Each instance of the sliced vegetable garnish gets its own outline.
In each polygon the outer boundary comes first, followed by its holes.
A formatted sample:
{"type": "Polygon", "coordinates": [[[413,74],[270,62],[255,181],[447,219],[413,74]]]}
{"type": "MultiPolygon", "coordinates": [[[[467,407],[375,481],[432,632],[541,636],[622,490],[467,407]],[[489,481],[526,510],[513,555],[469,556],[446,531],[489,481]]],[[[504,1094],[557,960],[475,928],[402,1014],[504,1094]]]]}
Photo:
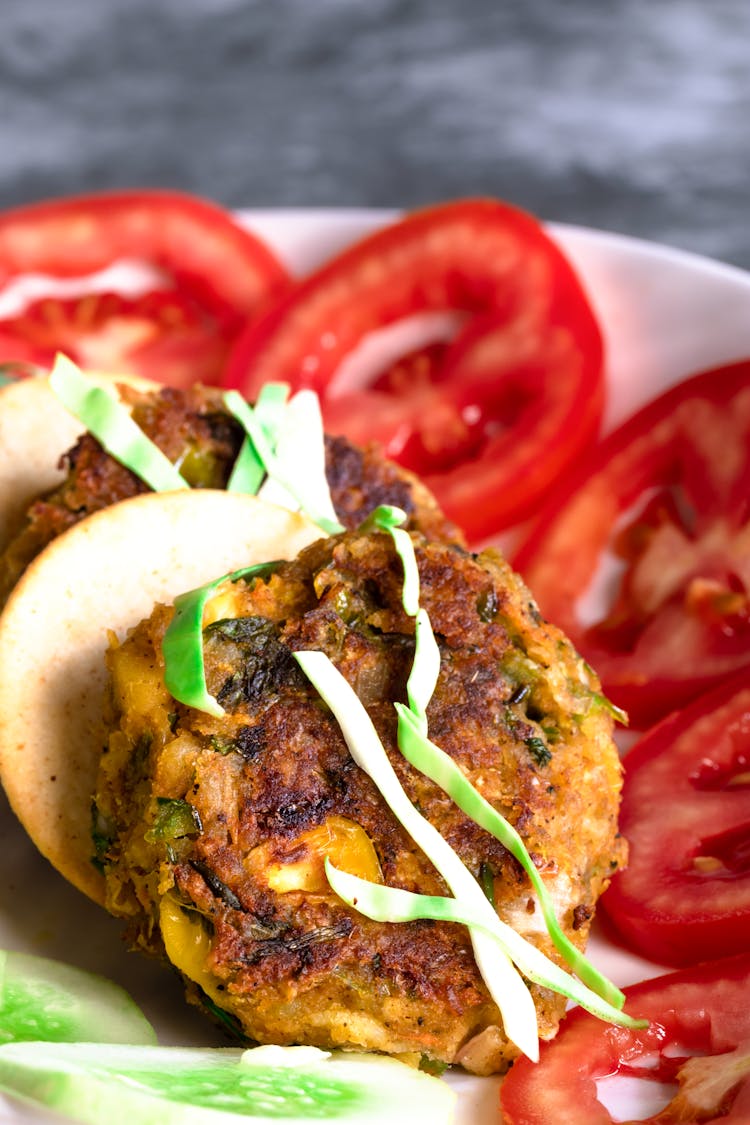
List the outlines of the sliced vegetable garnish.
{"type": "Polygon", "coordinates": [[[338,522],[326,474],[326,452],[324,431],[318,398],[313,391],[300,391],[289,401],[279,426],[275,451],[276,461],[276,475],[269,475],[258,494],[267,502],[294,509],[296,501],[282,482],[287,479],[294,482],[297,492],[303,499],[303,510],[309,509],[330,521],[331,529],[343,530],[338,522]]]}
{"type": "Polygon", "coordinates": [[[450,922],[481,929],[493,936],[495,931],[487,927],[486,921],[457,899],[444,896],[419,894],[367,880],[338,868],[326,856],[325,871],[330,886],[343,901],[374,921],[399,923],[420,920],[428,920],[450,922]]]}
{"type": "MultiPolygon", "coordinates": [[[[263,485],[263,497],[304,512],[326,532],[334,534],[344,530],[337,520],[325,474],[325,447],[319,409],[315,394],[302,391],[287,404],[284,384],[265,387],[255,410],[236,392],[227,392],[224,397],[227,408],[246,430],[245,461],[233,474],[235,488],[257,489],[257,468],[282,490],[272,497],[263,485]]],[[[210,595],[225,580],[234,581],[275,565],[269,562],[222,577],[176,598],[174,615],[161,644],[165,662],[165,685],[176,700],[216,717],[221,717],[225,710],[208,691],[206,684],[202,628],[203,612],[210,595]]]]}
{"type": "MultiPolygon", "coordinates": [[[[281,383],[267,383],[260,391],[254,408],[256,417],[268,440],[271,449],[275,451],[279,428],[289,393],[288,385],[281,383]]],[[[247,435],[231,472],[227,485],[227,491],[243,492],[255,496],[262,485],[265,474],[263,462],[257,453],[250,437],[247,435]]]]}
{"type": "Polygon", "coordinates": [[[558,922],[551,897],[522,840],[515,828],[481,795],[450,756],[427,738],[420,716],[413,713],[403,704],[395,703],[398,716],[398,743],[402,754],[414,767],[441,787],[463,812],[502,843],[524,869],[538,897],[541,910],[551,940],[571,968],[583,982],[615,1008],[621,1009],[625,1000],[624,994],[602,974],[567,937],[558,922]]]}
{"type": "Polygon", "coordinates": [[[420,607],[416,615],[415,628],[415,648],[412,667],[407,683],[408,712],[419,730],[426,735],[428,726],[426,708],[434,692],[440,670],[440,653],[427,611],[420,607]]]}
{"type": "MultiPolygon", "coordinates": [[[[354,761],[371,777],[395,816],[443,877],[460,905],[448,909],[441,903],[438,910],[454,909],[462,915],[456,919],[469,927],[478,968],[492,997],[500,1010],[507,1036],[531,1059],[538,1059],[538,1038],[536,1013],[531,995],[513,966],[513,961],[527,978],[573,1000],[602,1019],[630,1027],[633,1021],[563,970],[498,917],[478,883],[436,828],[417,811],[404,792],[369,716],[352,687],[323,652],[303,651],[294,654],[298,664],[335,716],[354,761]]],[[[384,908],[384,887],[340,872],[357,883],[350,903],[359,909],[365,900],[375,912],[384,908]],[[368,898],[372,887],[376,888],[374,898],[368,898]]],[[[418,917],[421,895],[404,899],[405,891],[396,896],[396,915],[377,917],[384,921],[408,920],[398,915],[406,905],[410,920],[418,917]]]]}
{"type": "Polygon", "coordinates": [[[410,535],[401,526],[407,519],[406,513],[398,507],[389,505],[381,505],[376,508],[361,525],[361,530],[366,531],[372,528],[390,533],[397,554],[402,562],[404,572],[402,600],[404,611],[410,616],[415,616],[419,608],[419,592],[420,588],[419,575],[413,546],[410,535]]]}
{"type": "Polygon", "coordinates": [[[440,655],[427,613],[419,607],[420,581],[414,546],[409,533],[400,526],[406,521],[406,513],[399,507],[383,505],[375,509],[363,524],[363,529],[375,528],[390,533],[397,554],[401,560],[404,572],[403,581],[402,604],[407,615],[415,617],[415,653],[411,672],[407,684],[407,694],[410,709],[423,725],[425,734],[427,730],[426,708],[434,691],[440,669],[440,655]]]}
{"type": "Polygon", "coordinates": [[[65,356],[58,354],[49,377],[49,385],[62,403],[97,439],[103,448],[156,492],[186,489],[190,486],[161,450],[153,443],[133,420],[125,407],[109,392],[86,377],[78,367],[65,356]]]}
{"type": "Polygon", "coordinates": [[[416,617],[416,638],[414,658],[407,686],[408,708],[397,702],[399,748],[409,763],[441,787],[465,814],[500,841],[523,867],[539,899],[543,917],[551,940],[568,964],[584,983],[617,1009],[621,1009],[625,1000],[624,994],[605,977],[567,937],[558,922],[551,897],[520,836],[505,818],[486,801],[451,758],[427,737],[428,725],[426,710],[438,679],[440,667],[440,655],[428,615],[419,605],[419,576],[413,543],[409,535],[398,526],[406,517],[398,508],[377,508],[370,518],[374,526],[390,533],[404,568],[403,604],[405,612],[416,617]]]}
{"type": "Polygon", "coordinates": [[[407,684],[407,693],[410,709],[423,726],[425,735],[427,730],[426,708],[433,693],[440,672],[440,653],[434,637],[427,612],[419,607],[420,585],[419,573],[413,543],[409,534],[401,526],[407,519],[406,513],[399,507],[383,505],[375,509],[363,524],[363,529],[375,528],[390,534],[404,570],[402,604],[407,615],[415,617],[415,651],[412,668],[407,684]]]}
{"type": "MultiPolygon", "coordinates": [[[[388,758],[370,717],[353,689],[324,653],[317,651],[299,651],[294,654],[298,664],[336,718],[353,759],[372,779],[395,816],[436,867],[454,894],[473,909],[486,928],[496,931],[497,917],[478,884],[456,853],[433,825],[421,815],[407,797],[388,758]]],[[[536,1013],[531,995],[507,955],[499,950],[497,939],[472,926],[470,930],[477,964],[490,993],[501,1012],[506,1034],[530,1058],[538,1058],[538,1038],[536,1013]]]]}
{"type": "Polygon", "coordinates": [[[181,703],[216,717],[224,716],[224,709],[209,692],[206,684],[202,624],[205,607],[213,592],[225,581],[233,582],[261,573],[266,573],[279,563],[265,562],[220,577],[177,597],[174,603],[174,614],[163,638],[162,651],[165,663],[165,685],[172,696],[181,703]]]}
{"type": "Polygon", "coordinates": [[[67,964],[23,953],[0,951],[0,1043],[35,1041],[60,1042],[93,1040],[102,1043],[129,1043],[152,1044],[156,1041],[154,1030],[136,1004],[124,990],[109,980],[67,964]]]}
{"type": "MultiPolygon", "coordinates": [[[[292,497],[296,508],[302,511],[328,534],[337,534],[345,529],[335,518],[326,481],[324,487],[316,478],[320,474],[313,472],[313,466],[304,462],[297,449],[294,457],[289,455],[277,456],[270,444],[253,408],[235,391],[225,392],[224,401],[227,409],[243,427],[264,467],[267,474],[292,497]]],[[[310,404],[314,399],[313,395],[302,401],[310,404]]],[[[311,418],[313,429],[316,422],[311,418]]],[[[268,499],[268,494],[264,494],[264,499],[268,499]]],[[[287,412],[292,408],[290,402],[287,412]]]]}
{"type": "Polygon", "coordinates": [[[509,956],[528,979],[576,1001],[580,1006],[598,1017],[625,1027],[646,1026],[646,1021],[637,1021],[625,1014],[579,983],[498,917],[494,912],[478,911],[475,904],[464,899],[418,894],[372,882],[338,869],[326,858],[325,867],[330,885],[342,900],[373,920],[383,922],[405,922],[424,919],[462,924],[473,930],[479,929],[494,940],[502,952],[509,956]]]}
{"type": "Polygon", "coordinates": [[[248,1050],[113,1046],[90,1043],[62,1044],[23,1043],[0,1047],[0,1088],[92,1125],[205,1125],[243,1121],[251,1125],[303,1125],[310,1121],[340,1121],[350,1125],[376,1125],[383,1121],[400,1119],[405,1106],[412,1125],[450,1125],[457,1096],[446,1083],[388,1057],[353,1053],[330,1053],[307,1047],[258,1047],[248,1050]]]}

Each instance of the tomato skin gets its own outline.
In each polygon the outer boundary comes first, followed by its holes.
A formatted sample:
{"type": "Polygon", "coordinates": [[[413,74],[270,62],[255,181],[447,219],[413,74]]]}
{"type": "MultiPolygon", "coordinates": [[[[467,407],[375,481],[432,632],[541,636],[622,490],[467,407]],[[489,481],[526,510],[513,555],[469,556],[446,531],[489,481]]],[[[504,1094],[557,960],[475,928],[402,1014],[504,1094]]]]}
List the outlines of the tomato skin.
{"type": "MultiPolygon", "coordinates": [[[[150,292],[132,302],[126,316],[114,308],[107,326],[99,308],[99,329],[115,369],[160,379],[159,357],[166,360],[162,381],[184,386],[197,379],[217,383],[231,341],[265,301],[289,285],[288,275],[270,250],[219,206],[202,199],[174,192],[142,190],[96,194],[34,204],[0,214],[0,287],[25,274],[40,273],[59,279],[84,278],[125,258],[146,263],[162,276],[150,292]],[[172,330],[164,305],[177,311],[172,330]]],[[[91,332],[87,295],[72,300],[49,298],[31,303],[24,314],[0,321],[1,358],[32,358],[45,364],[56,350],[64,348],[74,359],[86,363],[84,332],[91,332]],[[53,339],[55,317],[64,331],[59,344],[53,339]]]]}
{"type": "Polygon", "coordinates": [[[604,394],[602,337],[587,298],[569,262],[533,217],[495,200],[467,200],[417,211],[361,240],[295,287],[240,337],[227,366],[226,381],[252,399],[266,381],[281,380],[319,392],[327,428],[359,441],[377,437],[389,455],[425,477],[446,510],[475,542],[524,516],[557,476],[591,440],[600,422],[604,394]],[[371,332],[414,314],[449,310],[468,314],[470,319],[430,381],[401,386],[397,396],[377,384],[351,394],[328,393],[341,362],[371,332]]]}
{"type": "Polygon", "coordinates": [[[176,192],[142,189],[135,191],[115,191],[36,203],[0,214],[0,286],[23,273],[41,272],[65,279],[100,271],[118,258],[138,258],[154,264],[197,298],[217,303],[216,307],[249,316],[275,287],[286,287],[287,273],[264,243],[237,224],[224,209],[204,199],[176,192]]]}
{"type": "Polygon", "coordinates": [[[626,755],[620,830],[629,842],[629,867],[615,875],[600,905],[628,946],[657,963],[681,966],[747,949],[750,932],[750,683],[744,673],[654,727],[626,755]]]}
{"type": "MultiPolygon", "coordinates": [[[[577,1008],[566,1017],[555,1040],[542,1045],[538,1065],[524,1058],[517,1061],[501,1085],[500,1100],[504,1125],[608,1125],[615,1120],[597,1097],[596,1079],[617,1075],[673,1082],[687,1055],[724,1055],[750,1042],[750,955],[744,954],[653,978],[627,989],[626,1012],[650,1021],[646,1030],[632,1031],[607,1024],[577,1008]]],[[[741,1070],[727,1097],[715,1108],[715,1116],[683,1116],[684,1110],[678,1103],[647,1120],[666,1125],[672,1122],[688,1125],[691,1121],[737,1123],[750,1121],[750,1081],[745,1067],[744,1078],[741,1070]]]]}
{"type": "Polygon", "coordinates": [[[543,613],[561,627],[599,674],[608,697],[629,713],[633,726],[642,730],[750,664],[750,559],[747,497],[750,479],[750,360],[700,373],[666,392],[607,437],[552,496],[512,560],[536,596],[543,613]],[[610,553],[624,569],[616,595],[606,591],[606,608],[593,621],[582,618],[580,606],[610,553]]]}

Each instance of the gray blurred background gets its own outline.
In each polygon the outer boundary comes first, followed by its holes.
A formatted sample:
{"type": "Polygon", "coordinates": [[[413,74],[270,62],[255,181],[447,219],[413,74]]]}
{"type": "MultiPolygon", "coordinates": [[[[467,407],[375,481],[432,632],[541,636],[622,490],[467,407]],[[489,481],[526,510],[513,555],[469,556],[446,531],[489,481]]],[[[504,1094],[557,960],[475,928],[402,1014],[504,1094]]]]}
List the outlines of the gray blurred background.
{"type": "Polygon", "coordinates": [[[647,237],[750,267],[748,187],[750,180],[750,2],[744,0],[319,0],[2,0],[0,7],[0,207],[87,190],[136,185],[179,187],[233,206],[409,206],[449,197],[488,192],[509,199],[550,220],[567,221],[647,237]]]}

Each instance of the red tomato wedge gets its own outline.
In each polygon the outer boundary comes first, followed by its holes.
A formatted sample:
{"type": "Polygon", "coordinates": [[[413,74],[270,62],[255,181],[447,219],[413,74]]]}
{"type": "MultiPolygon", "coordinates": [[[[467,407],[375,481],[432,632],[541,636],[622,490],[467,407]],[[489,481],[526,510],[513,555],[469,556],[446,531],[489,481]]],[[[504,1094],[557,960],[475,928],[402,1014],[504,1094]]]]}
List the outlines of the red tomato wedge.
{"type": "Polygon", "coordinates": [[[567,259],[534,218],[506,204],[490,200],[471,200],[437,206],[412,214],[364,238],[296,286],[240,337],[228,364],[226,381],[252,399],[265,382],[279,380],[318,391],[328,431],[346,433],[353,441],[380,440],[386,454],[422,475],[449,514],[475,542],[526,516],[563,469],[570,464],[596,433],[603,405],[602,342],[599,328],[583,289],[567,259]],[[339,393],[333,382],[342,362],[374,331],[414,315],[442,311],[462,313],[465,325],[438,361],[433,356],[419,378],[379,381],[355,392],[339,393]]]}
{"type": "Polygon", "coordinates": [[[532,590],[544,614],[563,629],[597,671],[611,700],[629,712],[635,726],[645,727],[750,664],[750,506],[750,360],[701,373],[654,400],[606,439],[557,492],[513,560],[532,590]]]}
{"type": "Polygon", "coordinates": [[[267,299],[289,285],[286,272],[263,242],[238,225],[228,213],[213,203],[177,192],[143,191],[91,195],[36,204],[0,214],[0,287],[28,274],[40,274],[59,280],[84,279],[125,259],[151,266],[158,276],[147,293],[131,299],[111,293],[95,293],[72,297],[48,297],[31,302],[22,313],[0,321],[0,360],[23,360],[47,365],[60,349],[82,365],[137,374],[174,385],[218,381],[231,343],[267,299]]]}
{"type": "Polygon", "coordinates": [[[750,955],[746,954],[655,978],[628,989],[627,1012],[650,1021],[648,1029],[633,1031],[608,1025],[578,1008],[567,1016],[555,1040],[542,1046],[538,1065],[524,1058],[516,1062],[501,1087],[502,1120],[507,1125],[608,1125],[615,1120],[598,1097],[596,1080],[616,1076],[649,1082],[680,1083],[678,1092],[659,1114],[639,1120],[660,1125],[702,1123],[747,1125],[750,1120],[750,955]]]}
{"type": "Polygon", "coordinates": [[[601,904],[629,946],[653,961],[678,966],[749,949],[750,943],[750,680],[745,674],[699,699],[693,705],[657,724],[626,756],[620,829],[630,844],[628,869],[616,874],[601,904]]]}

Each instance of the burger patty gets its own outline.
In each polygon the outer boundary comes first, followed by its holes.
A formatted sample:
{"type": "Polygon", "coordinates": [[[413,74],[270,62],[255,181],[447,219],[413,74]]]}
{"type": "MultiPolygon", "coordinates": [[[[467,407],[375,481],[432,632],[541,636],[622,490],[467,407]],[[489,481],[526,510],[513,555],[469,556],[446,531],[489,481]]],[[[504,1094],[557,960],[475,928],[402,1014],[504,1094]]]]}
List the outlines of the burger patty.
{"type": "MultiPolygon", "coordinates": [[[[499,915],[558,962],[526,874],[505,848],[461,812],[440,789],[408,764],[397,749],[394,701],[404,699],[414,651],[414,622],[402,608],[402,565],[387,534],[354,531],[316,542],[297,558],[249,581],[224,584],[206,608],[204,654],[208,688],[226,710],[219,719],[176,702],[165,689],[161,643],[173,611],[163,605],[110,652],[111,688],[109,745],[102,757],[95,801],[95,844],[105,877],[108,910],[125,919],[132,946],[170,958],[186,979],[189,995],[254,1041],[377,1050],[439,1064],[457,1062],[480,1074],[504,1069],[515,1054],[475,964],[468,932],[460,925],[419,921],[391,925],[370,921],[338,899],[327,883],[322,860],[385,884],[427,894],[447,894],[443,880],[393,815],[369,777],[354,763],[335,719],[295,663],[293,651],[317,648],[328,655],[363,701],[409,798],[442,834],[493,898],[499,915]]],[[[562,927],[577,946],[584,947],[598,897],[625,854],[616,826],[621,774],[610,711],[594,676],[559,631],[542,620],[525,586],[496,551],[474,556],[455,545],[431,542],[413,531],[424,605],[430,616],[442,659],[439,680],[428,711],[431,738],[451,755],[488,801],[517,828],[552,895],[562,927]]],[[[553,1036],[566,1000],[532,985],[542,1038],[553,1036]]]]}
{"type": "MultiPolygon", "coordinates": [[[[146,395],[124,385],[120,388],[123,400],[131,406],[134,421],[180,471],[190,487],[225,489],[245,433],[224,406],[220,389],[197,387],[185,391],[167,387],[146,395]]],[[[61,460],[67,476],[55,489],[33,501],[0,558],[0,606],[4,603],[27,566],[50,541],[85,517],[112,504],[149,490],[142,480],[107,453],[91,434],[85,434],[61,460]]],[[[415,476],[383,458],[374,445],[361,450],[342,437],[326,437],[326,472],[335,509],[342,525],[352,529],[379,504],[393,504],[407,511],[412,525],[421,528],[430,538],[463,541],[460,531],[443,515],[429,490],[415,476]]]]}

